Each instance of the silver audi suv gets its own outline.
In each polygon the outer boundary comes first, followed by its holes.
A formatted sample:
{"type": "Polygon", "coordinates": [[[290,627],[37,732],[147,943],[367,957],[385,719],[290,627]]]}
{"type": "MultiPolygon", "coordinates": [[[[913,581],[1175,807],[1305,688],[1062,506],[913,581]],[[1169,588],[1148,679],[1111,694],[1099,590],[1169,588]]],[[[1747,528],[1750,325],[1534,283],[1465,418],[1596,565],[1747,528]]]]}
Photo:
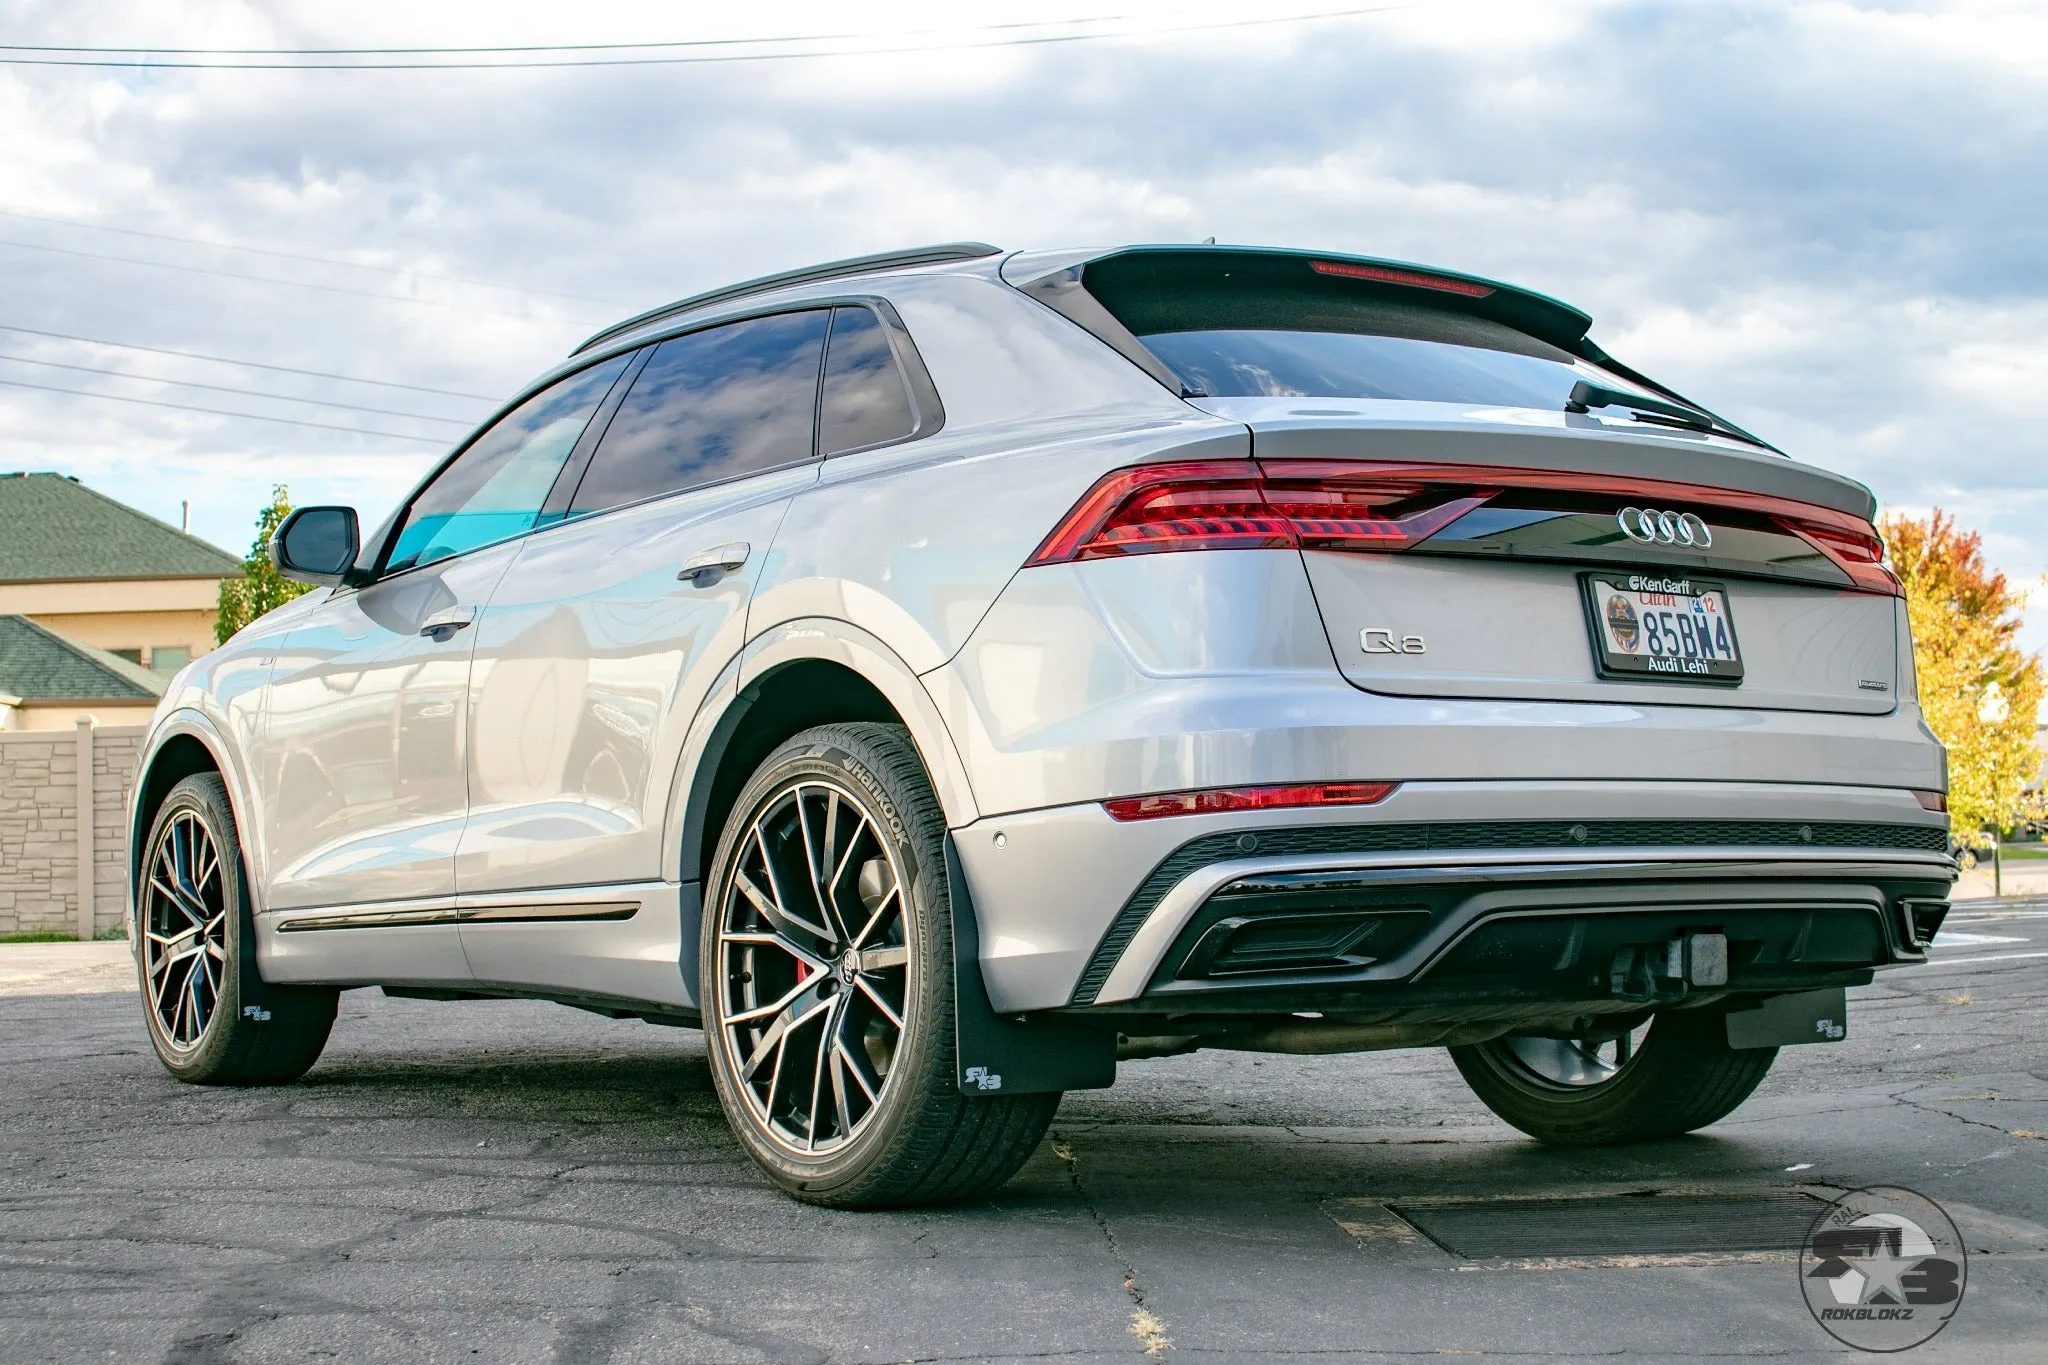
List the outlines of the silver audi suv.
{"type": "Polygon", "coordinates": [[[1001,1184],[1041,1139],[1063,1090],[1110,1085],[1118,1060],[1208,1048],[1314,1053],[1441,1045],[1495,1113],[1545,1142],[1650,1141],[1715,1122],[1754,1090],[1781,1046],[1844,1036],[1844,989],[1923,953],[1947,909],[1946,760],[1919,713],[1905,611],[1861,485],[1802,463],[1604,353],[1579,310],[1511,284],[1347,254],[1208,246],[1013,253],[965,243],[803,269],[690,298],[608,328],[516,395],[367,536],[349,508],[300,508],[271,546],[281,571],[319,586],[180,673],[152,722],[132,809],[134,941],[151,1039],[180,1080],[231,1085],[291,1080],[314,1063],[346,987],[435,1000],[523,996],[703,1031],[716,1089],[739,1140],[771,1178],[804,1200],[859,1207],[956,1198],[1001,1184]]]}

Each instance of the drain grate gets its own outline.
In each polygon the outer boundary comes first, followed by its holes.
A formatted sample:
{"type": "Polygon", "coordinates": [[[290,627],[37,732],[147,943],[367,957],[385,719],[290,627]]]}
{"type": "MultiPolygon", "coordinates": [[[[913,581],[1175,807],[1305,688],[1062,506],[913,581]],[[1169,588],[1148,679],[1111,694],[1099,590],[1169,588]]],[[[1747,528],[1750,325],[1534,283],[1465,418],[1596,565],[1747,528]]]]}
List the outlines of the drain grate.
{"type": "Polygon", "coordinates": [[[1389,1203],[1386,1207],[1449,1252],[1472,1260],[1685,1255],[1720,1253],[1795,1251],[1826,1203],[1796,1190],[1736,1193],[1657,1193],[1565,1198],[1448,1200],[1428,1199],[1389,1203]]]}

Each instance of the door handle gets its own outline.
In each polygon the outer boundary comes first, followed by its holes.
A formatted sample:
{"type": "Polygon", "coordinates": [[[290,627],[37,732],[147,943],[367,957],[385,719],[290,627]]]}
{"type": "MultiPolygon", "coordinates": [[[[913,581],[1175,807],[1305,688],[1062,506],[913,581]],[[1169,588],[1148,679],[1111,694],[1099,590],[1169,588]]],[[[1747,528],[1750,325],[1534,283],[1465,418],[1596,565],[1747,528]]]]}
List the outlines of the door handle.
{"type": "Polygon", "coordinates": [[[746,542],[734,542],[698,553],[686,561],[678,573],[678,580],[697,582],[716,572],[735,571],[744,565],[750,553],[750,545],[746,542]]]}
{"type": "Polygon", "coordinates": [[[418,633],[422,636],[429,636],[440,642],[447,640],[457,632],[473,623],[476,616],[476,608],[465,605],[445,609],[426,619],[421,625],[418,633]]]}

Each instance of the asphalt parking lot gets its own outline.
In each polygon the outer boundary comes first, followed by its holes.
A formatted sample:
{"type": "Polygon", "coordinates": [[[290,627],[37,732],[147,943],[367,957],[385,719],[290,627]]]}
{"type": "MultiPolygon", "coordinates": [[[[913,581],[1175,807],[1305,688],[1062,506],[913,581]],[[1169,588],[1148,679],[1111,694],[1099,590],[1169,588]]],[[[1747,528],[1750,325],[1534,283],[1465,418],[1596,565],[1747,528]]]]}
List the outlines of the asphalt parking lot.
{"type": "Polygon", "coordinates": [[[831,1213],[790,1203],[758,1179],[725,1132],[697,1036],[526,1002],[435,1004],[350,992],[325,1058],[295,1087],[243,1092],[180,1088],[159,1071],[114,965],[20,968],[21,950],[0,948],[0,1360],[598,1361],[1279,1360],[1843,1358],[1805,1309],[1790,1252],[1744,1244],[1756,1209],[1806,1208],[1833,1188],[1902,1183],[1942,1202],[1972,1248],[1967,1297],[1950,1327],[1913,1357],[1979,1361],[2048,1359],[2048,899],[1959,906],[1936,961],[1855,993],[1847,1043],[1788,1049],[1760,1093],[1728,1120],[1691,1139],[1623,1151],[1563,1152],[1541,1149],[1490,1117],[1439,1051],[1308,1059],[1212,1053],[1126,1064],[1115,1090],[1069,1096],[1046,1144],[995,1201],[886,1215],[831,1213]],[[1656,1197],[1684,1218],[1632,1217],[1656,1197]]]}

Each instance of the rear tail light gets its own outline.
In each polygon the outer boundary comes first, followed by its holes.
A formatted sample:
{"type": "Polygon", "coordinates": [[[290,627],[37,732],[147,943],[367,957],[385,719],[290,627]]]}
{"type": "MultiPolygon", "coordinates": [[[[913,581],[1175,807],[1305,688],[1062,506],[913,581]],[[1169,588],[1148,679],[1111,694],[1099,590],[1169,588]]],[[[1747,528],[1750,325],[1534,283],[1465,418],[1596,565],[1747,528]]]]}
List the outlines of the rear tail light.
{"type": "Polygon", "coordinates": [[[1865,590],[1903,596],[1902,585],[1894,572],[1883,562],[1884,544],[1874,529],[1866,525],[1847,526],[1815,523],[1796,516],[1778,517],[1779,524],[1812,544],[1849,575],[1854,585],[1865,590]]]}
{"type": "Polygon", "coordinates": [[[1318,469],[1304,461],[1265,467],[1267,503],[1286,520],[1302,549],[1397,551],[1422,541],[1491,499],[1498,490],[1454,490],[1416,481],[1388,480],[1369,470],[1318,469]]]}
{"type": "Polygon", "coordinates": [[[1037,565],[1141,553],[1210,549],[1302,548],[1398,551],[1426,539],[1494,496],[1494,490],[1448,489],[1415,478],[1381,478],[1378,466],[1299,462],[1267,467],[1248,460],[1159,464],[1117,471],[1099,480],[1045,540],[1027,563],[1037,565]]]}
{"type": "Polygon", "coordinates": [[[1253,461],[1209,461],[1145,466],[1117,471],[1099,480],[1039,548],[1030,562],[1036,564],[1149,552],[1207,549],[1290,548],[1299,543],[1280,515],[1265,505],[1260,470],[1253,461]]]}
{"type": "Polygon", "coordinates": [[[1163,463],[1116,470],[1098,480],[1041,543],[1026,567],[1142,553],[1214,549],[1297,549],[1398,552],[1420,543],[1508,490],[1565,494],[1581,505],[1589,498],[1617,510],[1632,504],[1763,517],[1808,542],[1844,572],[1855,589],[1901,596],[1899,580],[1883,562],[1883,544],[1868,520],[1835,509],[1771,496],[1656,479],[1522,468],[1403,462],[1239,459],[1163,463]]]}
{"type": "Polygon", "coordinates": [[[1102,803],[1113,819],[1124,822],[1183,815],[1318,806],[1378,804],[1397,788],[1398,783],[1370,782],[1337,782],[1212,789],[1167,793],[1108,800],[1102,803]]]}

